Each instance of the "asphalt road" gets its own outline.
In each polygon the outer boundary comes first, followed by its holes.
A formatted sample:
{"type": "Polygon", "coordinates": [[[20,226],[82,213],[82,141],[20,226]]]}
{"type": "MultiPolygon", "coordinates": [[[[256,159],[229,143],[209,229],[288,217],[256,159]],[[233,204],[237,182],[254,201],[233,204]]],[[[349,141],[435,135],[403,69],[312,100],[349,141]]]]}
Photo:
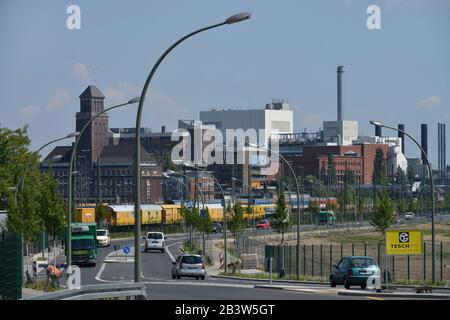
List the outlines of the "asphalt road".
{"type": "MultiPolygon", "coordinates": [[[[185,237],[168,235],[166,243],[166,253],[161,253],[157,251],[145,253],[141,246],[142,268],[142,276],[147,288],[148,297],[153,300],[330,300],[349,300],[372,299],[368,297],[346,297],[337,295],[337,291],[325,285],[304,286],[300,289],[290,290],[280,290],[254,287],[262,284],[256,281],[225,279],[207,276],[205,280],[198,280],[187,278],[176,280],[171,279],[172,255],[175,259],[181,252],[179,248],[185,237]]],[[[124,281],[124,282],[133,281],[134,277],[134,265],[131,259],[128,263],[118,262],[102,263],[108,255],[115,257],[113,252],[114,244],[118,244],[121,248],[133,245],[133,239],[113,241],[111,247],[99,248],[98,261],[95,267],[81,267],[81,285],[117,282],[124,281]]]]}

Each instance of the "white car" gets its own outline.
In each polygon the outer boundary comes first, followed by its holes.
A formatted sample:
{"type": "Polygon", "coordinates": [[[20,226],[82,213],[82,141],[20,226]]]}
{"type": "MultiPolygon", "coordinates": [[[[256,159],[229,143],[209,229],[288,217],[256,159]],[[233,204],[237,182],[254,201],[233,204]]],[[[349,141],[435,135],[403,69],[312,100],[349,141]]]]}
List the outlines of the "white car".
{"type": "Polygon", "coordinates": [[[99,246],[107,246],[109,247],[111,243],[111,240],[109,231],[105,229],[98,229],[96,235],[97,242],[99,246]]]}
{"type": "Polygon", "coordinates": [[[145,241],[145,252],[147,252],[150,250],[159,250],[164,253],[165,251],[165,237],[163,233],[161,232],[148,232],[146,237],[144,237],[145,241]]]}
{"type": "Polygon", "coordinates": [[[405,220],[408,221],[414,219],[415,216],[413,212],[406,212],[404,215],[405,220]]]}

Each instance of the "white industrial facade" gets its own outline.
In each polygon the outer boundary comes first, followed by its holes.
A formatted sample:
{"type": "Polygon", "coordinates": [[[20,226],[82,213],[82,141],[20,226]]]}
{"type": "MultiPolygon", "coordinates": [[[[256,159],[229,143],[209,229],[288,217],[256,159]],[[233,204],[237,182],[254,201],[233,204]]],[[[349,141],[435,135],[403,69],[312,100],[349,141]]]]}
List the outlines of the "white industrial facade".
{"type": "Polygon", "coordinates": [[[267,104],[264,109],[237,109],[219,110],[213,109],[209,111],[200,111],[200,119],[203,124],[208,125],[213,125],[222,132],[225,137],[227,129],[241,129],[245,131],[249,129],[256,129],[259,135],[259,130],[263,130],[262,139],[265,141],[258,141],[259,144],[266,144],[272,132],[287,133],[293,133],[293,111],[289,109],[289,104],[284,102],[282,103],[277,103],[267,104]]]}

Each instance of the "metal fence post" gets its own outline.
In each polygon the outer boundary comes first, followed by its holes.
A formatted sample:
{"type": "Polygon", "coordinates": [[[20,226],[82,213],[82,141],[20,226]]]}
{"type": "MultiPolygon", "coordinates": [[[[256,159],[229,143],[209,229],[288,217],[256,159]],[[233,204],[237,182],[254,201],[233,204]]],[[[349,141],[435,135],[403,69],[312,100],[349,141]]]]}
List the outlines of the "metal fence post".
{"type": "Polygon", "coordinates": [[[343,257],[343,243],[341,243],[341,249],[340,247],[341,251],[340,249],[341,253],[340,251],[341,260],[343,257]]]}
{"type": "Polygon", "coordinates": [[[367,243],[364,243],[364,256],[367,256],[367,243]]]}
{"type": "Polygon", "coordinates": [[[425,282],[426,278],[426,244],[424,241],[423,246],[424,246],[423,251],[423,279],[425,282]]]}
{"type": "Polygon", "coordinates": [[[352,243],[352,256],[356,255],[355,254],[355,245],[356,244],[352,243]]]}
{"type": "Polygon", "coordinates": [[[410,257],[408,254],[407,259],[407,278],[409,282],[410,280],[410,257]]]}
{"type": "Polygon", "coordinates": [[[320,277],[323,277],[323,247],[321,243],[320,246],[320,277]]]}
{"type": "Polygon", "coordinates": [[[306,277],[306,245],[304,245],[303,257],[304,267],[304,274],[306,277]]]}
{"type": "Polygon", "coordinates": [[[313,278],[314,274],[314,246],[312,243],[311,248],[311,255],[312,259],[311,264],[311,275],[313,278]]]}
{"type": "Polygon", "coordinates": [[[440,279],[442,283],[443,280],[443,243],[441,240],[440,245],[440,279]]]}
{"type": "Polygon", "coordinates": [[[394,281],[395,279],[395,255],[393,255],[392,258],[392,277],[394,281]]]}
{"type": "Polygon", "coordinates": [[[378,242],[377,247],[377,256],[378,262],[381,268],[381,266],[380,247],[380,242],[378,242]]]}
{"type": "Polygon", "coordinates": [[[330,274],[332,271],[332,244],[330,244],[330,274]]]}

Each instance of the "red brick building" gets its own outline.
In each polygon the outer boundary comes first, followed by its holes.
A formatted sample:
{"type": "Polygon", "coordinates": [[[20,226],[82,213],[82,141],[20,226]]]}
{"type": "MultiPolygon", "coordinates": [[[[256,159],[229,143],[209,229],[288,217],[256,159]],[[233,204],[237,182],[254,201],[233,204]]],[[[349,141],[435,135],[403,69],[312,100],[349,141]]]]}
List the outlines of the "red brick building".
{"type": "MultiPolygon", "coordinates": [[[[376,151],[379,147],[383,151],[385,160],[387,161],[387,154],[388,146],[385,144],[358,144],[360,145],[340,146],[304,146],[303,151],[303,155],[286,155],[285,157],[290,163],[297,175],[301,176],[312,175],[321,178],[328,176],[328,154],[331,153],[334,161],[337,181],[343,181],[346,170],[351,170],[356,178],[356,183],[367,184],[371,184],[374,167],[374,162],[376,151]]],[[[288,175],[289,169],[286,165],[283,165],[283,172],[288,175]]]]}

